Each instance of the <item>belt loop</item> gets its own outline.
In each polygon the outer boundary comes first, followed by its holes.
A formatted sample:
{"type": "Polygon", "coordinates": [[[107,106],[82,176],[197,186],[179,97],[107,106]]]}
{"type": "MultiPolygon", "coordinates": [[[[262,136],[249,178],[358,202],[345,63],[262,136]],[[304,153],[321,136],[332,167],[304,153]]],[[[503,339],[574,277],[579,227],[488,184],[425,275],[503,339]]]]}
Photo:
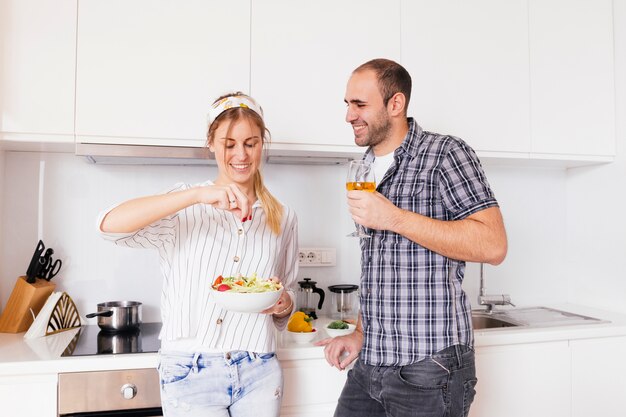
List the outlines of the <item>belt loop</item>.
{"type": "Polygon", "coordinates": [[[249,351],[247,352],[251,361],[253,361],[258,358],[258,355],[254,352],[249,351]]]}
{"type": "Polygon", "coordinates": [[[455,345],[455,351],[457,359],[458,367],[461,368],[462,366],[462,359],[461,346],[462,345],[459,344],[455,345]]]}
{"type": "Polygon", "coordinates": [[[199,352],[195,352],[192,361],[192,370],[194,373],[198,373],[199,369],[198,370],[198,365],[200,353],[199,352]]]}

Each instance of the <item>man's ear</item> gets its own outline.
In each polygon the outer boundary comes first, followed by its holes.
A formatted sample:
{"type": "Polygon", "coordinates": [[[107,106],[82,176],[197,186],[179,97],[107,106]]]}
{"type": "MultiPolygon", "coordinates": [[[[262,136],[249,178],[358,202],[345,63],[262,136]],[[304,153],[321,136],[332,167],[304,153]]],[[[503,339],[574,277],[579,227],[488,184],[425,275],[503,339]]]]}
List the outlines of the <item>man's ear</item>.
{"type": "Polygon", "coordinates": [[[387,107],[390,116],[399,116],[405,114],[406,98],[403,93],[399,92],[391,97],[388,102],[387,107]]]}

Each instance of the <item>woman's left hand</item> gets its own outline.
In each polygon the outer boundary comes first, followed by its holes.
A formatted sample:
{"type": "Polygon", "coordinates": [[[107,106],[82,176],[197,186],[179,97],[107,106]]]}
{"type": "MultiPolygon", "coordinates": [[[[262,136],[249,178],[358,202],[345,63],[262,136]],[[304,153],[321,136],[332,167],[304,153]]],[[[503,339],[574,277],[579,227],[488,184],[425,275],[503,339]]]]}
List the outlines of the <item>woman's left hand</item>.
{"type": "MultiPolygon", "coordinates": [[[[286,314],[290,313],[293,308],[293,303],[287,291],[283,290],[279,299],[274,305],[260,312],[263,314],[277,314],[281,313],[286,315],[286,314]]],[[[269,279],[275,282],[281,282],[277,277],[272,277],[269,279]]]]}

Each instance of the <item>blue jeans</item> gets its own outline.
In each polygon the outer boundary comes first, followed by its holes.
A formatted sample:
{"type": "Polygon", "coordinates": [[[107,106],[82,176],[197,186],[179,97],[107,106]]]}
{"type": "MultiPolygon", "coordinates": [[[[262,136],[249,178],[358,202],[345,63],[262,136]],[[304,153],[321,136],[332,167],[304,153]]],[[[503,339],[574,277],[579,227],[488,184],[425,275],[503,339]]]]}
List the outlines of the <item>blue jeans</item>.
{"type": "Polygon", "coordinates": [[[283,378],[279,362],[274,354],[257,354],[250,352],[237,351],[226,353],[193,354],[170,352],[160,354],[159,372],[161,383],[161,399],[164,416],[169,417],[278,417],[282,400],[283,378]]]}
{"type": "Polygon", "coordinates": [[[474,388],[477,381],[475,374],[474,351],[464,346],[453,346],[437,353],[426,359],[416,363],[404,366],[373,366],[367,365],[358,360],[348,374],[346,383],[339,399],[335,413],[336,417],[466,417],[475,394],[474,388]]]}

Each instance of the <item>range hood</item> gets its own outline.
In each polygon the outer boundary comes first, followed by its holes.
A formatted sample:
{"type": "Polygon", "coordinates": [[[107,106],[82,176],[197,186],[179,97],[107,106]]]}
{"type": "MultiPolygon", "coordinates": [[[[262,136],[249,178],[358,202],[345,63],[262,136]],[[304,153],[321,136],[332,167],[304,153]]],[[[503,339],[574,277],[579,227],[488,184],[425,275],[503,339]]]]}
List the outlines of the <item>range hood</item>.
{"type": "MultiPolygon", "coordinates": [[[[213,154],[203,147],[137,145],[89,143],[76,143],[76,155],[85,157],[90,163],[108,165],[215,165],[215,160],[213,154]]],[[[344,164],[354,159],[361,159],[364,149],[354,146],[317,145],[282,143],[271,143],[264,156],[266,163],[275,164],[318,165],[329,165],[344,164]]]]}

